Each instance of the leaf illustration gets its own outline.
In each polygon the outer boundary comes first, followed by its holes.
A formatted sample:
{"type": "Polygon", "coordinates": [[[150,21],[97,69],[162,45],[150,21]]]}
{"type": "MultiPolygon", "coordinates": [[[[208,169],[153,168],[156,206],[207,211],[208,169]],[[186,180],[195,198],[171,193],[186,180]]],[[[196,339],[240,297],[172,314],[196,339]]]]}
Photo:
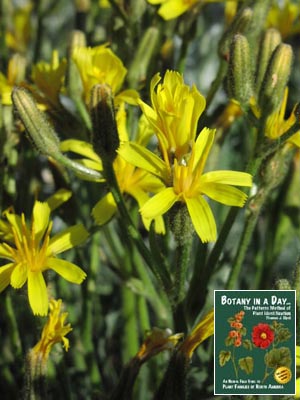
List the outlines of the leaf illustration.
{"type": "Polygon", "coordinates": [[[246,357],[244,358],[240,358],[238,362],[240,368],[248,374],[251,374],[253,372],[253,368],[254,364],[253,359],[252,357],[246,357]]]}
{"type": "Polygon", "coordinates": [[[291,333],[289,329],[287,328],[279,328],[276,333],[276,341],[277,343],[289,340],[291,336],[291,333]]]}
{"type": "Polygon", "coordinates": [[[276,348],[271,350],[265,355],[264,360],[267,367],[274,368],[281,366],[285,366],[290,367],[292,361],[291,356],[290,349],[286,347],[282,347],[277,349],[276,348]]]}
{"type": "Polygon", "coordinates": [[[243,339],[243,347],[248,350],[252,350],[253,346],[251,341],[249,339],[245,339],[244,341],[243,339]]]}
{"type": "Polygon", "coordinates": [[[219,364],[222,368],[231,358],[231,353],[230,351],[226,351],[222,350],[221,352],[220,350],[219,357],[219,364]]]}

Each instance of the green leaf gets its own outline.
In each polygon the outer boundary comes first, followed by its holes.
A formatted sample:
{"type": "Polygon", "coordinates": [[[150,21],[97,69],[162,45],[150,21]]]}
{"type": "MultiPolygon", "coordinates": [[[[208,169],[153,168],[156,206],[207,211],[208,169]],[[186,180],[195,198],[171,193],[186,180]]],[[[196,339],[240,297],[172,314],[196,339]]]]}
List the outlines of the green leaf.
{"type": "Polygon", "coordinates": [[[244,358],[240,358],[238,362],[240,368],[248,374],[251,374],[253,372],[253,368],[254,364],[253,359],[252,357],[246,357],[244,358]]]}
{"type": "Polygon", "coordinates": [[[253,346],[251,341],[249,339],[245,339],[244,341],[243,339],[243,347],[248,350],[252,350],[253,346]]]}
{"type": "Polygon", "coordinates": [[[219,364],[222,368],[231,358],[231,353],[230,351],[226,351],[222,350],[221,352],[220,350],[219,357],[219,364]]]}
{"type": "Polygon", "coordinates": [[[289,340],[291,336],[291,333],[289,329],[287,328],[281,328],[277,330],[276,335],[276,341],[277,343],[289,340]]]}

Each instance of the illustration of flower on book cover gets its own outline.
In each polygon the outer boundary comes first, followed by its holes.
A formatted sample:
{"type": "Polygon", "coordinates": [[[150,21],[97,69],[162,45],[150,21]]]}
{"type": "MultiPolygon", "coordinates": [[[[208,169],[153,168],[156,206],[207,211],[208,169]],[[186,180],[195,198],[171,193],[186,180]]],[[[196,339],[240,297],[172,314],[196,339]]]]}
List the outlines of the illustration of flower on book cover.
{"type": "Polygon", "coordinates": [[[287,291],[229,291],[215,290],[215,394],[258,394],[291,395],[295,394],[295,328],[296,324],[295,299],[295,291],[291,290],[287,291]]]}

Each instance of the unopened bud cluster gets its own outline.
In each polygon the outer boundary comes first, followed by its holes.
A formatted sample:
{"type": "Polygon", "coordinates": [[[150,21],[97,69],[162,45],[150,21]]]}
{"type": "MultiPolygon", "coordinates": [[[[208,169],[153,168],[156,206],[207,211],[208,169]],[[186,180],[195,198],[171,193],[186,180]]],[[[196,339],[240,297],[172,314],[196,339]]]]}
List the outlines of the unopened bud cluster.
{"type": "Polygon", "coordinates": [[[247,107],[250,100],[253,96],[260,109],[262,117],[266,117],[273,112],[280,106],[287,83],[290,75],[293,57],[293,54],[291,46],[282,42],[280,33],[276,29],[271,28],[266,31],[260,41],[259,47],[253,40],[252,33],[246,27],[251,26],[255,23],[254,12],[250,13],[246,7],[241,12],[237,14],[236,19],[231,26],[240,28],[229,35],[223,43],[223,50],[226,50],[225,42],[228,43],[228,37],[230,37],[230,43],[228,55],[228,65],[227,84],[229,97],[239,102],[242,107],[247,107]]]}

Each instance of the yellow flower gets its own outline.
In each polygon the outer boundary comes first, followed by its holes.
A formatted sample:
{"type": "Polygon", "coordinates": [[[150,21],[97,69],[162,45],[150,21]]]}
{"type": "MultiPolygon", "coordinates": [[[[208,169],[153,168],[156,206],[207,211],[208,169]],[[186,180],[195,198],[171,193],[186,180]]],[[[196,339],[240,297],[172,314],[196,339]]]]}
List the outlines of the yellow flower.
{"type": "MultiPolygon", "coordinates": [[[[159,7],[158,13],[163,19],[168,20],[173,19],[178,17],[190,9],[197,4],[201,4],[218,2],[223,2],[227,0],[148,0],[148,4],[149,3],[153,5],[161,4],[160,9],[159,7]]],[[[240,1],[236,0],[234,1],[240,1]]]]}
{"type": "Polygon", "coordinates": [[[196,348],[205,340],[209,337],[214,334],[214,310],[212,310],[204,316],[192,331],[186,338],[182,343],[179,349],[182,353],[184,353],[186,357],[191,358],[196,348]]]}
{"type": "Polygon", "coordinates": [[[146,332],[146,338],[139,350],[136,356],[139,359],[143,362],[161,352],[167,350],[173,350],[176,346],[179,341],[183,336],[182,332],[172,335],[171,329],[160,329],[155,327],[150,331],[146,332]]]}
{"type": "Polygon", "coordinates": [[[196,4],[199,3],[199,0],[148,0],[149,3],[153,5],[161,4],[160,9],[159,7],[158,13],[163,19],[168,20],[173,19],[178,17],[190,9],[196,4]]]}
{"type": "Polygon", "coordinates": [[[206,104],[205,99],[198,91],[194,85],[192,88],[184,84],[182,75],[175,71],[167,71],[161,84],[161,78],[159,73],[152,78],[150,88],[152,108],[142,101],[139,101],[141,108],[151,127],[157,136],[162,156],[166,163],[170,166],[174,157],[180,161],[185,155],[189,153],[192,145],[195,139],[198,120],[204,109],[206,104]]]}
{"type": "Polygon", "coordinates": [[[57,300],[51,299],[49,305],[50,310],[47,321],[44,327],[42,332],[40,341],[32,348],[29,354],[29,359],[32,366],[38,364],[45,368],[47,363],[48,358],[52,348],[56,343],[63,342],[63,347],[67,352],[69,348],[69,340],[65,337],[72,329],[71,324],[64,324],[68,314],[67,312],[61,313],[62,299],[57,300]]]}
{"type": "Polygon", "coordinates": [[[99,7],[102,8],[110,8],[111,6],[110,2],[108,1],[110,0],[98,0],[99,7]]]}
{"type": "Polygon", "coordinates": [[[34,82],[40,90],[46,97],[47,100],[54,105],[57,105],[59,101],[59,94],[63,84],[67,65],[65,58],[59,62],[58,52],[53,50],[51,62],[49,63],[42,61],[33,66],[32,73],[32,78],[34,82]]]}
{"type": "MultiPolygon", "coordinates": [[[[114,161],[113,166],[118,184],[121,192],[129,195],[135,199],[141,208],[149,198],[148,192],[156,193],[164,187],[161,181],[156,177],[142,169],[137,168],[131,163],[126,162],[121,156],[117,156],[114,161]]],[[[85,157],[80,160],[76,159],[76,161],[81,163],[90,168],[98,171],[102,171],[102,164],[101,160],[93,150],[91,144],[77,140],[67,140],[60,143],[60,148],[62,152],[70,151],[85,157]]],[[[92,211],[92,214],[97,224],[102,225],[108,222],[114,215],[117,211],[117,206],[111,192],[109,192],[97,202],[92,211]]],[[[128,142],[128,136],[126,131],[125,122],[126,114],[122,105],[117,112],[117,122],[120,139],[124,142],[128,142]]],[[[158,233],[165,233],[164,221],[160,215],[158,218],[155,218],[155,231],[158,233]]],[[[141,127],[139,134],[139,144],[148,139],[148,134],[144,131],[147,129],[142,120],[141,127]]],[[[144,226],[149,229],[152,218],[142,217],[144,226]]]]}
{"type": "Polygon", "coordinates": [[[180,201],[185,203],[195,229],[202,242],[206,242],[215,241],[217,233],[215,220],[210,207],[204,196],[206,196],[225,205],[241,207],[243,206],[247,198],[246,194],[232,185],[252,187],[252,178],[250,174],[246,173],[227,170],[221,171],[203,172],[208,156],[214,140],[215,132],[205,127],[201,132],[192,148],[191,152],[187,157],[182,159],[181,165],[175,158],[171,176],[165,162],[145,148],[133,143],[128,143],[123,145],[118,152],[123,158],[137,166],[146,170],[162,179],[166,184],[165,188],[151,198],[140,210],[142,216],[152,219],[164,214],[173,206],[175,202],[180,201]]]}
{"type": "Polygon", "coordinates": [[[107,45],[101,45],[96,47],[74,47],[72,54],[72,58],[76,65],[79,71],[83,85],[84,91],[85,101],[88,105],[90,98],[90,92],[93,86],[97,84],[101,84],[105,83],[109,85],[114,95],[117,95],[115,99],[117,104],[123,101],[135,104],[138,97],[137,91],[131,90],[127,90],[120,93],[119,92],[123,84],[127,71],[122,62],[107,45]]]}
{"type": "Polygon", "coordinates": [[[47,315],[48,309],[48,297],[46,284],[43,275],[44,271],[51,269],[59,274],[65,279],[73,283],[80,284],[85,279],[86,275],[83,270],[71,262],[57,258],[56,255],[84,242],[89,235],[81,223],[70,227],[50,238],[50,234],[52,229],[52,223],[49,219],[51,211],[67,200],[71,194],[68,190],[60,190],[45,202],[35,201],[32,213],[32,221],[30,226],[26,223],[24,214],[18,215],[8,210],[4,213],[6,220],[1,220],[0,226],[2,243],[0,243],[0,257],[11,261],[0,268],[0,292],[4,290],[9,284],[16,289],[21,288],[27,281],[29,302],[34,314],[43,316],[47,315]]]}
{"type": "Polygon", "coordinates": [[[0,71],[0,91],[1,103],[4,105],[11,105],[12,103],[11,94],[14,86],[20,83],[24,78],[26,65],[26,61],[24,57],[18,54],[14,54],[10,59],[8,64],[7,73],[7,77],[2,73],[0,71]]]}
{"type": "Polygon", "coordinates": [[[19,6],[15,6],[13,12],[11,24],[11,28],[6,32],[5,39],[7,47],[12,49],[17,52],[24,53],[28,52],[28,46],[31,36],[31,29],[32,25],[31,20],[31,14],[33,7],[33,2],[29,1],[20,3],[19,2],[19,6]]]}
{"type": "Polygon", "coordinates": [[[300,12],[299,5],[294,4],[289,0],[285,0],[283,4],[280,2],[274,2],[271,7],[267,19],[267,27],[273,27],[279,30],[283,39],[300,33],[300,12]]]}
{"type": "MultiPolygon", "coordinates": [[[[267,120],[266,125],[265,135],[269,138],[273,140],[280,138],[283,134],[289,130],[296,122],[296,117],[293,110],[288,119],[285,119],[286,108],[288,96],[288,88],[286,88],[282,102],[280,108],[269,116],[267,120]]],[[[286,141],[300,148],[300,130],[297,132],[286,141]]]]}

